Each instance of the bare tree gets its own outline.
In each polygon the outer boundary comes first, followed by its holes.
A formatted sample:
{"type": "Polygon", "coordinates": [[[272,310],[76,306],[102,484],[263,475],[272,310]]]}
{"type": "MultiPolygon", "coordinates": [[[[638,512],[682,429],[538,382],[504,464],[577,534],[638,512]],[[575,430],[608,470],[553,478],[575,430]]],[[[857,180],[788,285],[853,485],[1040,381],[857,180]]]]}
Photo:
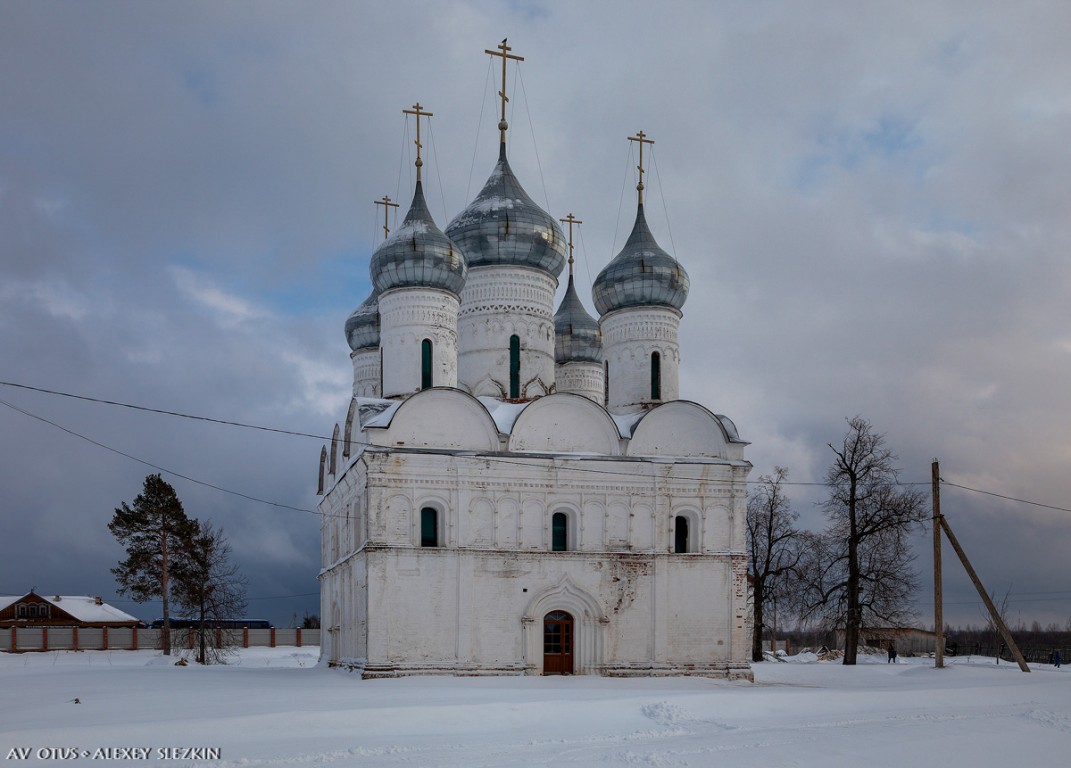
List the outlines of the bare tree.
{"type": "Polygon", "coordinates": [[[908,537],[925,520],[924,495],[918,490],[899,486],[894,454],[886,447],[884,436],[873,432],[869,422],[858,416],[848,420],[849,428],[840,446],[830,445],[835,459],[825,478],[831,494],[825,505],[830,524],[819,540],[811,543],[806,554],[807,593],[804,600],[808,614],[831,626],[844,626],[845,635],[844,664],[855,665],[861,628],[872,621],[894,626],[907,618],[910,599],[917,586],[908,537]]]}
{"type": "Polygon", "coordinates": [[[213,527],[210,522],[200,522],[196,533],[189,539],[175,568],[175,599],[185,617],[195,622],[198,641],[196,659],[201,664],[222,663],[235,644],[233,628],[226,625],[228,620],[241,618],[246,608],[245,593],[246,579],[240,574],[237,566],[231,562],[231,548],[221,529],[213,527]]]}
{"type": "MultiPolygon", "coordinates": [[[[985,622],[985,630],[991,636],[993,646],[999,648],[996,654],[998,665],[1000,659],[1001,651],[1004,647],[1003,635],[997,622],[989,612],[983,610],[982,615],[985,622]]],[[[998,600],[995,592],[989,591],[989,598],[995,607],[1000,621],[1007,627],[1008,623],[1008,614],[1012,585],[1009,584],[1002,598],[998,600]]]]}
{"type": "Polygon", "coordinates": [[[788,475],[788,469],[776,466],[772,475],[762,475],[749,497],[747,508],[747,528],[753,595],[753,620],[752,661],[763,661],[762,634],[765,621],[765,606],[768,601],[785,595],[790,576],[800,559],[799,533],[794,526],[799,514],[791,509],[789,500],[781,487],[788,475]]]}
{"type": "Polygon", "coordinates": [[[176,553],[196,528],[196,523],[188,518],[172,486],[156,474],[145,477],[142,492],[135,499],[132,507],[124,502],[116,509],[108,528],[121,544],[126,547],[128,557],[111,570],[119,584],[119,594],[128,594],[137,602],[144,602],[158,597],[162,599],[163,627],[161,634],[161,644],[164,655],[171,655],[169,603],[172,565],[176,553]]]}

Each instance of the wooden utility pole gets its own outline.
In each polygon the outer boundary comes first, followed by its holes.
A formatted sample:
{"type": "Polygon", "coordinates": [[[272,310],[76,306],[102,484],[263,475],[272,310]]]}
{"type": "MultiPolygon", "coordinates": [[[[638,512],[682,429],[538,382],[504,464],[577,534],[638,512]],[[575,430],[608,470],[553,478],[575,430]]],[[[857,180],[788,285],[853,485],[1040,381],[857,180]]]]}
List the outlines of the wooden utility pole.
{"type": "Polygon", "coordinates": [[[940,498],[940,483],[939,462],[935,459],[932,464],[933,543],[934,585],[934,600],[935,608],[934,617],[936,638],[935,657],[935,668],[944,668],[944,656],[945,644],[943,614],[942,565],[941,558],[942,552],[940,498]]]}
{"type": "Polygon", "coordinates": [[[942,516],[938,518],[941,526],[964,566],[967,572],[983,601],[994,623],[998,628],[1006,644],[1023,673],[1031,671],[1025,660],[1014,641],[1007,627],[971,565],[964,551],[955,536],[945,518],[942,516]]]}

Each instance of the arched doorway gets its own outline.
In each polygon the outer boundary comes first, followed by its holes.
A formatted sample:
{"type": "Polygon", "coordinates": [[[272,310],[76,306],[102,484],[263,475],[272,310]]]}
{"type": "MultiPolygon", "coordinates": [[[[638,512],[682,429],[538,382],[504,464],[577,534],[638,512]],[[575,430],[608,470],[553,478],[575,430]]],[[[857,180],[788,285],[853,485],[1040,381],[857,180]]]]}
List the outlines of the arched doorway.
{"type": "Polygon", "coordinates": [[[559,674],[564,675],[573,674],[574,623],[573,617],[569,613],[562,611],[552,611],[544,616],[543,661],[543,675],[559,674]]]}

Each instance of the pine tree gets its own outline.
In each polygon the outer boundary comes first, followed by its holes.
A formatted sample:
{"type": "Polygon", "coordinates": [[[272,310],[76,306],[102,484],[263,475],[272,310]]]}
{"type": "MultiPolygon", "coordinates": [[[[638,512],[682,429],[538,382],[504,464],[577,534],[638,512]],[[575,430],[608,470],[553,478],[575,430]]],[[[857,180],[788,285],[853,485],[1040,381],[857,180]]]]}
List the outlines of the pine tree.
{"type": "Polygon", "coordinates": [[[129,595],[138,603],[158,598],[162,599],[164,624],[161,636],[161,645],[165,656],[171,653],[169,613],[170,575],[174,562],[197,531],[197,522],[188,518],[172,486],[156,474],[145,477],[143,489],[131,506],[124,501],[116,510],[108,528],[126,549],[128,557],[111,570],[120,586],[119,593],[129,595]]]}

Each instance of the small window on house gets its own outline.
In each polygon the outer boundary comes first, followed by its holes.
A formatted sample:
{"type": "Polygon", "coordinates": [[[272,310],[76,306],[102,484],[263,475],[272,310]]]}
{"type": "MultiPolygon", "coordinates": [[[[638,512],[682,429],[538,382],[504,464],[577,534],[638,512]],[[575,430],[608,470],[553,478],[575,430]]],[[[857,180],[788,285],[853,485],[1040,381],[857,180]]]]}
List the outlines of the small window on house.
{"type": "Polygon", "coordinates": [[[421,509],[421,547],[435,547],[439,546],[438,537],[438,513],[436,509],[428,507],[421,509]]]}
{"type": "Polygon", "coordinates": [[[567,551],[568,547],[568,537],[567,532],[568,518],[566,514],[561,512],[553,513],[551,531],[552,545],[552,551],[567,551]]]}
{"type": "Polygon", "coordinates": [[[28,616],[31,618],[37,618],[37,605],[31,604],[28,608],[28,616]]]}
{"type": "Polygon", "coordinates": [[[511,400],[520,398],[520,341],[517,335],[510,336],[509,359],[509,387],[511,400]]]}
{"type": "Polygon", "coordinates": [[[27,618],[27,607],[24,603],[17,606],[17,618],[27,618]]]}
{"type": "Polygon", "coordinates": [[[661,377],[660,354],[654,351],[651,356],[651,399],[654,401],[661,399],[661,377]]]}
{"type": "Polygon", "coordinates": [[[689,522],[687,517],[681,516],[675,518],[674,553],[685,553],[689,552],[689,522]]]}
{"type": "Polygon", "coordinates": [[[432,341],[428,339],[423,339],[421,346],[421,389],[426,389],[433,386],[432,365],[432,341]]]}

